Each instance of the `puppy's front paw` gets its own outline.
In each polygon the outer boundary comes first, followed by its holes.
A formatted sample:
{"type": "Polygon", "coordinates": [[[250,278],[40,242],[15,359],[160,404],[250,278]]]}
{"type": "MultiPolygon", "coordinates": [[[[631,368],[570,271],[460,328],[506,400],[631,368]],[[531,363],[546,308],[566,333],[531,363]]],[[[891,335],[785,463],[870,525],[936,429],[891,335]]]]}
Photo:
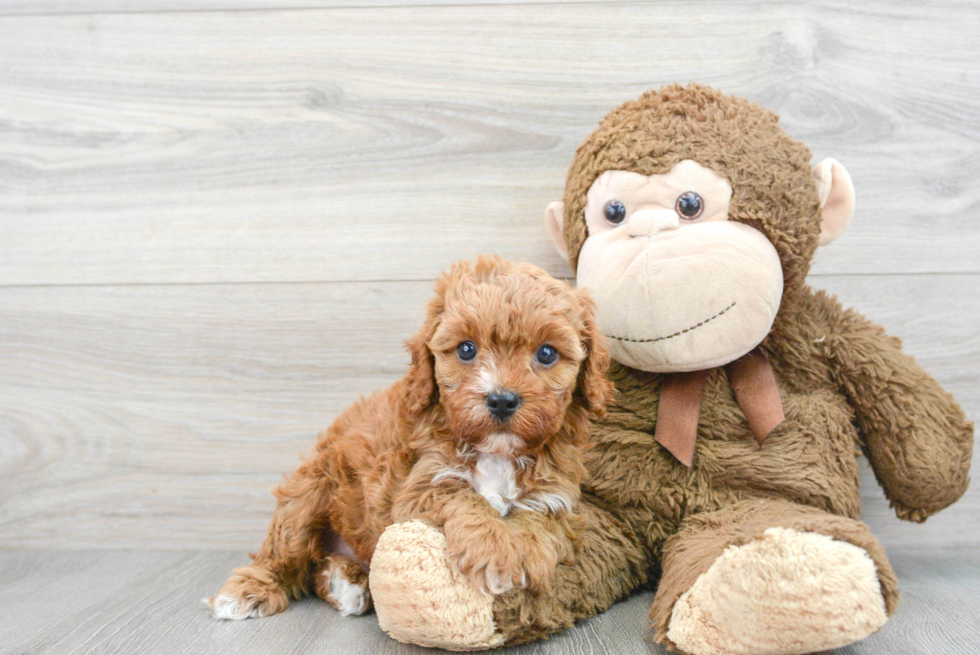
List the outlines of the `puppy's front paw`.
{"type": "Polygon", "coordinates": [[[288,597],[267,571],[254,567],[243,567],[235,570],[215,597],[203,600],[212,610],[214,618],[238,620],[254,617],[267,617],[282,611],[288,606],[288,597]]]}
{"type": "Polygon", "coordinates": [[[560,558],[556,548],[546,540],[532,535],[524,541],[524,548],[523,568],[526,573],[526,586],[532,594],[541,595],[547,592],[555,573],[560,558]]]}
{"type": "Polygon", "coordinates": [[[477,530],[458,530],[446,525],[447,555],[451,565],[465,575],[475,588],[497,595],[505,593],[517,586],[523,586],[527,580],[521,565],[522,556],[512,539],[506,526],[500,521],[491,521],[477,530]]]}

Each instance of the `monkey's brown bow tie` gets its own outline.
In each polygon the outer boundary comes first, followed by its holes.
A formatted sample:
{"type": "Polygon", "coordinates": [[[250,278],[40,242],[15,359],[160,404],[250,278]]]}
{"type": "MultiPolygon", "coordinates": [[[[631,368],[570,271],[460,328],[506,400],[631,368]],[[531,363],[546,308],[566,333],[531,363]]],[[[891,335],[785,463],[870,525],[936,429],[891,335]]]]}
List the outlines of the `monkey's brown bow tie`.
{"type": "MultiPolygon", "coordinates": [[[[702,393],[709,369],[685,373],[665,373],[661,384],[655,436],[655,440],[688,467],[692,466],[695,448],[702,393]]],[[[783,408],[772,369],[764,353],[758,347],[746,355],[730,363],[725,367],[737,401],[745,416],[755,438],[760,447],[769,433],[785,419],[783,408]]]]}

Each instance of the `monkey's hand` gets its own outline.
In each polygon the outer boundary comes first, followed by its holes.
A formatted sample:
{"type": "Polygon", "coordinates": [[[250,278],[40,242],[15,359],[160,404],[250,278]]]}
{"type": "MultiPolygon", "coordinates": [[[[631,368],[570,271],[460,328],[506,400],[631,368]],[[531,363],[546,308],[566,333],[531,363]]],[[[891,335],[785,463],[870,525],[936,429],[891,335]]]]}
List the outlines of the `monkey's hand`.
{"type": "Polygon", "coordinates": [[[905,520],[920,522],[956,501],[966,492],[973,444],[973,426],[954,399],[909,356],[902,352],[900,340],[886,335],[883,329],[850,309],[838,315],[828,345],[838,380],[856,414],[866,453],[877,478],[898,517],[905,520]]]}

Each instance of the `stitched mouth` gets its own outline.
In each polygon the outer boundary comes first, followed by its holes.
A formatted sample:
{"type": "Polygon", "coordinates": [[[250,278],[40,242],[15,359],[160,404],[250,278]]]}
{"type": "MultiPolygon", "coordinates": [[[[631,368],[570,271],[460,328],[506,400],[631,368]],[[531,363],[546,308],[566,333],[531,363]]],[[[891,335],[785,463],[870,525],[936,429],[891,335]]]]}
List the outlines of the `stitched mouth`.
{"type": "Polygon", "coordinates": [[[669,335],[647,339],[634,339],[626,337],[622,337],[606,334],[608,338],[626,342],[637,343],[653,343],[670,339],[692,331],[716,319],[726,313],[737,304],[734,300],[730,305],[714,315],[694,325],[669,335]]]}

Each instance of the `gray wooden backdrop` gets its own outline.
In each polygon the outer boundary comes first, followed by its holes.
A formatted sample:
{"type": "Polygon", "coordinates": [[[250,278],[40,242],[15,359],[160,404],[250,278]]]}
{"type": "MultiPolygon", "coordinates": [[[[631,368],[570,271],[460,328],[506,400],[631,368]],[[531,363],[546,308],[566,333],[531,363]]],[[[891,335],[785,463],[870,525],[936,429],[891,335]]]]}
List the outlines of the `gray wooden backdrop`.
{"type": "MultiPolygon", "coordinates": [[[[0,0],[0,549],[148,549],[240,551],[258,546],[274,503],[268,489],[297,464],[319,430],[359,394],[394,381],[408,361],[400,343],[418,326],[433,277],[453,261],[487,251],[540,264],[556,275],[572,274],[551,247],[541,220],[547,202],[559,198],[571,152],[607,111],[651,86],[696,80],[757,101],[781,114],[788,132],[808,144],[817,158],[834,155],[850,170],[857,190],[858,210],[849,232],[819,255],[810,280],[885,325],[959,400],[974,420],[980,415],[980,11],[971,0],[936,2],[459,2],[452,0],[292,0],[285,9],[267,0],[0,0]]],[[[980,546],[980,491],[920,527],[899,523],[865,470],[865,517],[888,547],[980,546]]]]}

